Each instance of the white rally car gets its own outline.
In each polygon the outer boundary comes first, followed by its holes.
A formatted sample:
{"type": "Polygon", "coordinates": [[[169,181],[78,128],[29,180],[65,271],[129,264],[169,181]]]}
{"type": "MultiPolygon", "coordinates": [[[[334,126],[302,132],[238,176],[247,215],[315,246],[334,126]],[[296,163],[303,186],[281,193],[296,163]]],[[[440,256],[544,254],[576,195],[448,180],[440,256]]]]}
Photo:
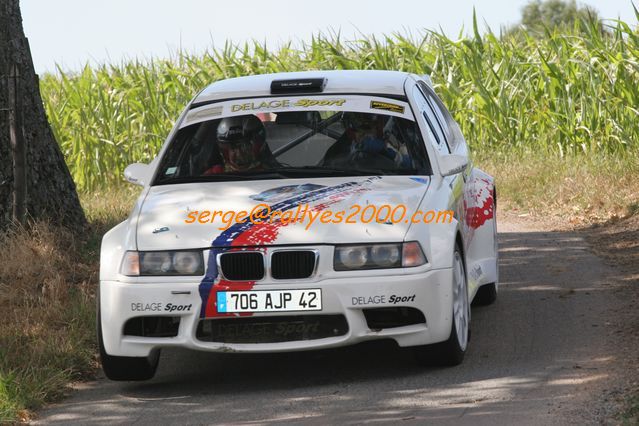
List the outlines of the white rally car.
{"type": "Polygon", "coordinates": [[[494,178],[471,165],[466,143],[456,122],[433,91],[428,77],[389,71],[318,71],[244,77],[215,82],[198,94],[184,110],[156,159],[149,165],[133,164],[124,172],[127,180],[144,188],[129,218],[104,235],[101,250],[98,333],[102,364],[107,377],[114,380],[145,380],[154,376],[161,347],[178,347],[217,352],[280,352],[337,347],[374,339],[392,339],[401,347],[414,347],[417,358],[452,365],[462,362],[469,340],[471,301],[488,305],[496,299],[498,280],[494,178]]]}

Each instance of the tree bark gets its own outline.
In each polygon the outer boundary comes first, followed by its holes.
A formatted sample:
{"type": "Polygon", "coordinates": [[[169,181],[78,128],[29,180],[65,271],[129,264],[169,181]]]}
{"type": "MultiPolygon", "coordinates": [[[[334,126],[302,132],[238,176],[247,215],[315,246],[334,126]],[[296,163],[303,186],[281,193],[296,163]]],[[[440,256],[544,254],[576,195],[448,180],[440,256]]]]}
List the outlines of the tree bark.
{"type": "MultiPolygon", "coordinates": [[[[38,77],[35,73],[28,42],[24,34],[18,0],[0,0],[0,87],[0,229],[5,228],[14,221],[16,212],[15,201],[23,199],[27,217],[33,219],[45,219],[53,223],[79,229],[84,227],[86,220],[78,198],[75,186],[61,152],[49,125],[41,98],[38,77]],[[26,166],[24,172],[20,172],[20,164],[26,157],[26,166]],[[17,88],[18,103],[10,97],[17,88]],[[18,75],[14,84],[9,81],[12,74],[18,75]],[[18,124],[11,131],[12,123],[18,124]],[[24,145],[15,147],[15,143],[24,145]],[[22,110],[15,110],[16,106],[22,110]]],[[[16,206],[19,214],[20,206],[16,206]]]]}
{"type": "Polygon", "coordinates": [[[12,65],[9,77],[9,103],[10,121],[9,125],[10,129],[10,139],[12,154],[13,169],[12,210],[12,220],[17,223],[24,223],[26,218],[26,207],[27,187],[26,180],[27,176],[26,149],[23,132],[21,92],[18,66],[12,65]]]}

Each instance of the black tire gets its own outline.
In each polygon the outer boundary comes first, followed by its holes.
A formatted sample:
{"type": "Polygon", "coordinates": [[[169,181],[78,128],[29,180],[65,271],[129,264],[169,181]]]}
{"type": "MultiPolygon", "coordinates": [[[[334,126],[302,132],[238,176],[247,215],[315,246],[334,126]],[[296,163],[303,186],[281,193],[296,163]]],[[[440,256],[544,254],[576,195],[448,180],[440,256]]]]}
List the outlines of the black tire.
{"type": "Polygon", "coordinates": [[[459,365],[463,362],[465,355],[465,351],[459,346],[455,324],[453,324],[450,337],[447,341],[435,344],[420,346],[414,348],[414,355],[419,365],[432,366],[451,367],[459,365]]]}
{"type": "MultiPolygon", "coordinates": [[[[451,330],[449,338],[444,342],[428,345],[418,346],[414,348],[414,354],[418,363],[422,365],[453,366],[459,365],[463,362],[470,338],[470,307],[466,298],[466,303],[468,311],[468,333],[466,347],[463,349],[459,342],[456,328],[456,322],[454,313],[451,325],[451,330]]],[[[467,293],[467,283],[465,271],[465,265],[462,253],[457,243],[455,246],[455,252],[460,254],[462,259],[462,270],[465,282],[464,286],[467,293]]]]}
{"type": "Polygon", "coordinates": [[[107,378],[114,381],[141,381],[148,380],[154,377],[159,361],[160,350],[155,350],[147,357],[129,357],[113,356],[106,353],[103,342],[100,311],[98,309],[97,314],[97,333],[100,356],[102,368],[107,378]]]}
{"type": "Polygon", "coordinates": [[[478,290],[473,301],[473,306],[484,306],[494,304],[497,298],[497,287],[495,283],[489,283],[481,286],[478,290]]]}

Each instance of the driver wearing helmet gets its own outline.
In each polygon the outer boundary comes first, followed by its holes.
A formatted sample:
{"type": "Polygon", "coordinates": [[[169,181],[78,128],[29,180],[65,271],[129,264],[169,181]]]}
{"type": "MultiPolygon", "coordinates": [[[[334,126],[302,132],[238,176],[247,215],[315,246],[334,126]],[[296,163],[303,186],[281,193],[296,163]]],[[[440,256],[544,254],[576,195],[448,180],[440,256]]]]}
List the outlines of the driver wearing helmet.
{"type": "Polygon", "coordinates": [[[248,116],[229,117],[221,120],[217,129],[217,144],[223,160],[223,164],[216,164],[205,171],[204,175],[228,172],[259,170],[272,166],[276,163],[266,143],[266,131],[261,121],[255,115],[246,115],[248,116]]]}

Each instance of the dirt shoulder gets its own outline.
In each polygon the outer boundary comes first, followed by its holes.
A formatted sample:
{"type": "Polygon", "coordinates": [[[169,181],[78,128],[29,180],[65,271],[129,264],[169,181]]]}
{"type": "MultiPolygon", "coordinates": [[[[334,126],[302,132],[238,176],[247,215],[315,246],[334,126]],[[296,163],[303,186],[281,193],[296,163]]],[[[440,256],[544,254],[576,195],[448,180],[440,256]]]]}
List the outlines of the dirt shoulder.
{"type": "Polygon", "coordinates": [[[587,217],[576,220],[559,216],[541,217],[510,210],[499,212],[503,231],[534,231],[571,232],[586,240],[589,249],[608,266],[612,267],[616,273],[609,283],[614,288],[615,302],[606,309],[605,324],[609,326],[612,334],[610,343],[614,345],[618,355],[607,367],[618,383],[615,385],[602,388],[600,402],[607,406],[606,410],[611,414],[615,413],[616,420],[624,424],[639,424],[639,310],[637,306],[639,302],[639,213],[623,218],[615,217],[603,223],[588,224],[587,217]]]}
{"type": "Polygon", "coordinates": [[[620,271],[620,279],[619,297],[624,300],[622,310],[615,312],[611,319],[615,324],[619,340],[619,348],[626,362],[620,367],[622,371],[626,368],[626,374],[622,375],[620,384],[625,386],[628,390],[622,398],[625,412],[622,416],[627,424],[639,424],[639,310],[637,306],[639,302],[639,213],[630,217],[614,220],[604,224],[593,226],[583,230],[592,250],[608,264],[620,271]]]}
{"type": "Polygon", "coordinates": [[[639,213],[627,218],[614,220],[604,224],[592,226],[586,230],[588,237],[588,241],[592,246],[595,253],[605,259],[607,263],[619,267],[629,274],[629,281],[637,283],[639,279],[639,213]]]}

